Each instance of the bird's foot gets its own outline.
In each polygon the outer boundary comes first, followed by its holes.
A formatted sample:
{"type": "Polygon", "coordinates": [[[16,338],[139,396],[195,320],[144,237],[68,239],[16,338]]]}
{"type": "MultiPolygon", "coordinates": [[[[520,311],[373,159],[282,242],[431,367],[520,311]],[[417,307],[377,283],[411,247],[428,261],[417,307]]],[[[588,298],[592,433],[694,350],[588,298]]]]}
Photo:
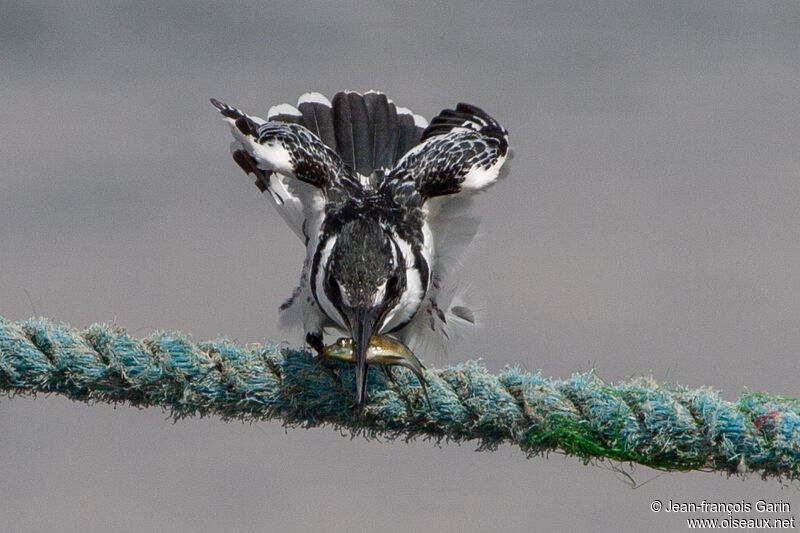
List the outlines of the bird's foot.
{"type": "Polygon", "coordinates": [[[316,351],[318,356],[323,356],[326,349],[323,342],[323,336],[322,331],[315,331],[306,333],[306,342],[312,349],[316,351]]]}

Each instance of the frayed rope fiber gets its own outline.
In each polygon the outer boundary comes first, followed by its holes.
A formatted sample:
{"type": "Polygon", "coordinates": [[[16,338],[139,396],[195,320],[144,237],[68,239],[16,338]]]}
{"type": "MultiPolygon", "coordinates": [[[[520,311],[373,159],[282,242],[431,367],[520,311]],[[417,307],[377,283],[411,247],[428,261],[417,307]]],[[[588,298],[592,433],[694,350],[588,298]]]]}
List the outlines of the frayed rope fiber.
{"type": "Polygon", "coordinates": [[[195,415],[216,415],[226,419],[256,420],[279,419],[288,425],[310,427],[329,423],[361,435],[411,439],[417,437],[457,441],[478,440],[480,449],[493,449],[505,441],[517,445],[530,456],[555,450],[585,459],[604,458],[634,462],[665,470],[713,470],[736,474],[756,470],[763,475],[792,480],[800,478],[800,401],[762,393],[745,394],[733,403],[722,400],[714,390],[661,386],[648,377],[611,385],[590,372],[574,374],[569,380],[550,379],[512,367],[495,376],[478,362],[468,362],[451,367],[427,370],[429,404],[414,374],[404,369],[395,369],[393,381],[376,368],[369,374],[369,402],[361,418],[353,409],[354,374],[351,364],[320,364],[309,352],[280,345],[255,345],[243,348],[225,339],[195,343],[184,334],[158,332],[139,341],[115,325],[93,325],[82,331],[41,318],[18,323],[0,317],[0,389],[9,394],[57,393],[82,402],[121,402],[139,406],[159,405],[177,418],[195,415]]]}

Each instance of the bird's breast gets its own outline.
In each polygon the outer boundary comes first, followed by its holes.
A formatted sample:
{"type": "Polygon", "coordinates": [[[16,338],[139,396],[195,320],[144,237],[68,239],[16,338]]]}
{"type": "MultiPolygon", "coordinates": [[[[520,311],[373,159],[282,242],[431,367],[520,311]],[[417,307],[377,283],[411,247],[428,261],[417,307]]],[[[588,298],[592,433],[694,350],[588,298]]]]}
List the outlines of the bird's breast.
{"type": "Polygon", "coordinates": [[[381,329],[381,333],[392,332],[402,328],[411,320],[418,310],[425,296],[430,279],[429,257],[426,257],[424,242],[412,244],[402,238],[394,237],[394,241],[404,259],[406,279],[404,288],[397,303],[388,313],[381,329]]]}

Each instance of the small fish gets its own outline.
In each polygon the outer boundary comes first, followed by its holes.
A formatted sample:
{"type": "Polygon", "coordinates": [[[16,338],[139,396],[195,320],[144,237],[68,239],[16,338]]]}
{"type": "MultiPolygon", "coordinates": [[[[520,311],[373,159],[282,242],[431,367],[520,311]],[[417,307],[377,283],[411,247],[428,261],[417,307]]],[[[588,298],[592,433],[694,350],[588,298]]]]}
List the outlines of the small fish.
{"type": "MultiPolygon", "coordinates": [[[[367,365],[373,364],[395,366],[402,366],[412,371],[419,381],[427,399],[427,382],[423,374],[424,367],[411,350],[400,341],[384,335],[372,335],[366,354],[366,361],[367,365]]],[[[353,338],[341,337],[335,343],[325,347],[322,355],[328,359],[344,362],[356,363],[353,338]]]]}

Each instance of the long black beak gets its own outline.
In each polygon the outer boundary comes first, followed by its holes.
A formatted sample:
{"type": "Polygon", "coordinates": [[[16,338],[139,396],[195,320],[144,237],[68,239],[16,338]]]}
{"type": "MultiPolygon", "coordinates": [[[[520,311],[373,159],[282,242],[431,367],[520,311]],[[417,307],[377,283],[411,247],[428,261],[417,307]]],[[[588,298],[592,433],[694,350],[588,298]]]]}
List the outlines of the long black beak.
{"type": "Polygon", "coordinates": [[[358,412],[362,412],[366,402],[366,392],[368,371],[367,360],[367,352],[372,335],[375,322],[375,313],[373,309],[362,307],[358,307],[355,311],[354,319],[351,323],[352,330],[351,333],[354,344],[354,348],[356,359],[356,405],[358,412]]]}

